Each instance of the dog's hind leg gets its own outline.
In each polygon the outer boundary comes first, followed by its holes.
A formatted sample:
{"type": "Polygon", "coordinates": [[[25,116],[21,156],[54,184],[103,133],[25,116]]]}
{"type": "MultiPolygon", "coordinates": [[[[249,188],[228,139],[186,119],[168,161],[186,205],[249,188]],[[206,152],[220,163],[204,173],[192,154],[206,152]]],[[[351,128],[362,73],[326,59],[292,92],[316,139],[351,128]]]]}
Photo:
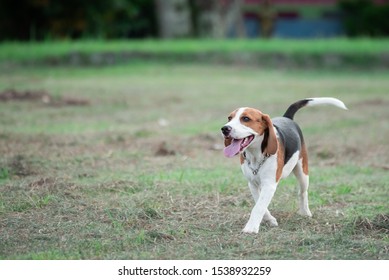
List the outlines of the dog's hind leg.
{"type": "Polygon", "coordinates": [[[293,172],[296,177],[298,181],[300,186],[299,195],[299,209],[298,213],[301,215],[305,216],[312,217],[312,215],[309,209],[308,200],[308,196],[309,178],[308,174],[305,173],[303,169],[303,165],[302,160],[299,160],[295,168],[294,168],[293,172]]]}

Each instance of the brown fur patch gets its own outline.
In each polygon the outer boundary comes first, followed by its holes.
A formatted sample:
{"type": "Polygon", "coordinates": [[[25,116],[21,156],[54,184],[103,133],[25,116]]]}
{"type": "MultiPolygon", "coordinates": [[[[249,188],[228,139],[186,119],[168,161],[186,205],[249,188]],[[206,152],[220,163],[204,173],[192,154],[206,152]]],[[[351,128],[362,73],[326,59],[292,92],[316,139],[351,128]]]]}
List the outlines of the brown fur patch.
{"type": "Polygon", "coordinates": [[[262,117],[262,118],[268,129],[268,137],[265,149],[265,153],[270,154],[274,155],[277,151],[278,147],[279,144],[276,136],[274,131],[274,127],[270,118],[269,115],[264,114],[262,117]]]}
{"type": "Polygon", "coordinates": [[[243,164],[245,159],[244,158],[242,154],[240,154],[240,160],[241,166],[243,164]]]}
{"type": "Polygon", "coordinates": [[[308,155],[306,146],[304,142],[302,144],[300,156],[302,159],[302,165],[303,173],[306,175],[308,175],[309,171],[308,166],[308,155]]]}
{"type": "Polygon", "coordinates": [[[256,109],[250,108],[246,108],[248,109],[244,110],[240,117],[240,122],[244,125],[251,128],[251,129],[255,131],[260,135],[262,135],[266,127],[265,126],[262,120],[262,116],[263,116],[262,112],[256,109]],[[243,119],[246,117],[250,119],[250,121],[246,122],[243,119]]]}
{"type": "Polygon", "coordinates": [[[279,182],[280,178],[281,180],[282,173],[284,166],[285,154],[285,150],[284,146],[279,143],[278,142],[277,159],[277,163],[276,178],[276,182],[279,182]]]}
{"type": "Polygon", "coordinates": [[[235,117],[238,110],[237,108],[235,111],[234,109],[233,113],[232,111],[228,117],[228,121],[229,121],[235,117]]]}
{"type": "Polygon", "coordinates": [[[224,139],[224,143],[225,147],[229,146],[231,144],[232,140],[232,138],[230,137],[225,137],[224,139]]]}

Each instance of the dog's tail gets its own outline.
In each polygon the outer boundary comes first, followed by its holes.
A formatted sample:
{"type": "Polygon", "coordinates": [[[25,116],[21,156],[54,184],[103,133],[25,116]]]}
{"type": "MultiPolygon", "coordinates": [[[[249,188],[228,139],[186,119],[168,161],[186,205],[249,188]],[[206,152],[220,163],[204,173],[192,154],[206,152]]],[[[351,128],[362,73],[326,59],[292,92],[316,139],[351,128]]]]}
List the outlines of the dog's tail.
{"type": "Polygon", "coordinates": [[[348,110],[344,103],[340,100],[335,98],[329,97],[322,97],[318,98],[309,98],[301,100],[298,101],[290,105],[289,107],[284,114],[283,117],[289,118],[289,119],[293,120],[294,116],[297,111],[303,107],[317,106],[320,105],[332,105],[340,108],[346,110],[348,110]]]}

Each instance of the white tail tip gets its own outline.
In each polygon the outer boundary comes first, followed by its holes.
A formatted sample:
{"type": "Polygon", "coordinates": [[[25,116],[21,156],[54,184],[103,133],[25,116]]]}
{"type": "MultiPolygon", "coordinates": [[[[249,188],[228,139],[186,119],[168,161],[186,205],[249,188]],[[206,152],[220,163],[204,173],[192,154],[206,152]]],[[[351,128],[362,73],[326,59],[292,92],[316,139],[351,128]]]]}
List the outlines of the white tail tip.
{"type": "Polygon", "coordinates": [[[345,110],[349,110],[348,109],[342,101],[338,99],[330,97],[321,97],[317,98],[309,98],[308,97],[309,101],[307,104],[307,106],[311,106],[326,105],[332,105],[340,108],[345,110]]]}

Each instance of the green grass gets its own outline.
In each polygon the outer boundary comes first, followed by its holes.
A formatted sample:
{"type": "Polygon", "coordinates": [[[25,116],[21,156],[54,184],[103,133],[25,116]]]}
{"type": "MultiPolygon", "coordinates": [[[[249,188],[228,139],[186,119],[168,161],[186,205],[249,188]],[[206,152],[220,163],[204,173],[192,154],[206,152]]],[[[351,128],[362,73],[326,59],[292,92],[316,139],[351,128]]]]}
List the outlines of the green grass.
{"type": "Polygon", "coordinates": [[[9,179],[9,170],[6,168],[4,167],[0,169],[0,180],[5,180],[9,179]]]}
{"type": "Polygon", "coordinates": [[[389,259],[388,220],[388,137],[389,71],[362,72],[344,71],[290,71],[231,66],[155,63],[149,62],[99,68],[85,68],[49,67],[1,70],[0,91],[9,88],[20,90],[43,90],[60,98],[80,98],[90,101],[86,106],[55,106],[39,101],[20,101],[0,102],[0,259],[389,259]],[[258,235],[240,235],[254,203],[240,170],[238,158],[225,159],[221,150],[222,139],[219,130],[232,110],[240,106],[256,107],[273,116],[281,115],[291,102],[310,96],[333,96],[342,99],[350,110],[346,111],[331,107],[307,108],[296,114],[296,121],[302,126],[310,156],[310,206],[314,218],[308,219],[297,215],[297,182],[292,176],[281,182],[269,209],[280,224],[276,229],[263,225],[258,235]]]}
{"type": "Polygon", "coordinates": [[[259,52],[289,54],[320,54],[329,53],[352,54],[378,54],[387,53],[389,45],[389,41],[385,39],[379,39],[375,40],[367,39],[344,39],[292,40],[283,40],[279,39],[265,40],[177,40],[156,41],[154,40],[136,41],[101,41],[97,40],[75,41],[56,41],[19,43],[11,42],[5,42],[0,44],[0,61],[33,61],[56,57],[61,57],[71,53],[88,54],[94,54],[104,52],[114,53],[127,52],[136,52],[154,54],[186,54],[209,53],[259,52]]]}

